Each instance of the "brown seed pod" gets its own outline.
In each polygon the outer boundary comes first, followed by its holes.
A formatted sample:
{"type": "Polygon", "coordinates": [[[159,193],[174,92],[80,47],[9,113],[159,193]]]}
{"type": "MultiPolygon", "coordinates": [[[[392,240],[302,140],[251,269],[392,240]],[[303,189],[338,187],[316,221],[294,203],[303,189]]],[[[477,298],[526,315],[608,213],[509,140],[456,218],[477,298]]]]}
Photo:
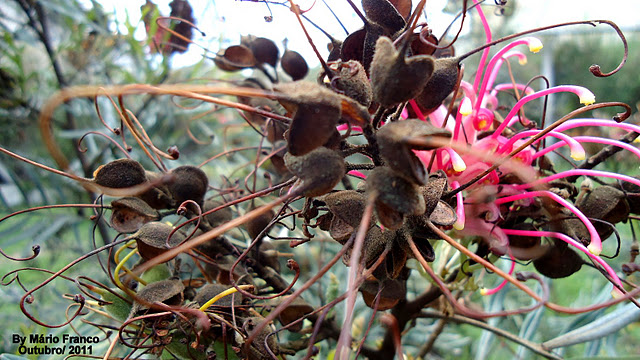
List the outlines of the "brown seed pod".
{"type": "Polygon", "coordinates": [[[202,206],[205,194],[208,189],[208,179],[205,173],[200,169],[194,166],[187,165],[172,169],[170,173],[174,175],[174,181],[168,184],[168,189],[174,201],[174,206],[178,206],[185,201],[192,200],[202,206]]]}
{"type": "MultiPolygon", "coordinates": [[[[635,214],[640,214],[640,186],[629,182],[622,182],[621,185],[617,183],[613,186],[622,190],[627,194],[626,199],[630,207],[630,213],[635,214]]],[[[637,179],[640,179],[640,176],[632,176],[637,179]]]]}
{"type": "Polygon", "coordinates": [[[555,246],[550,247],[548,251],[541,257],[533,261],[534,266],[539,273],[550,278],[564,278],[569,276],[580,270],[581,267],[584,262],[578,254],[563,243],[561,244],[557,242],[555,246]]]}
{"type": "Polygon", "coordinates": [[[338,62],[331,67],[337,66],[339,73],[334,79],[333,85],[341,92],[345,95],[353,99],[363,106],[367,108],[371,105],[373,95],[371,85],[364,68],[361,63],[355,60],[350,60],[346,62],[338,62]]]}
{"type": "Polygon", "coordinates": [[[138,198],[130,197],[125,197],[111,202],[112,214],[110,220],[111,226],[117,231],[121,233],[132,233],[137,231],[146,223],[158,220],[160,217],[159,213],[142,200],[138,198]]]}
{"type": "Polygon", "coordinates": [[[398,12],[398,9],[387,0],[362,0],[362,7],[368,20],[369,20],[385,28],[389,33],[394,34],[404,28],[406,24],[405,20],[402,15],[398,12]]]}
{"type": "Polygon", "coordinates": [[[309,69],[307,64],[303,57],[299,53],[287,49],[284,53],[281,59],[281,65],[284,71],[291,77],[293,81],[297,81],[303,79],[307,74],[309,69]]]}
{"type": "MultiPolygon", "coordinates": [[[[271,352],[277,355],[281,352],[275,336],[270,336],[273,331],[269,326],[265,326],[255,337],[247,350],[246,346],[242,346],[242,351],[247,360],[268,360],[272,358],[266,348],[267,346],[271,352]]],[[[264,317],[258,316],[256,317],[247,318],[243,323],[242,328],[247,335],[252,333],[257,326],[264,321],[264,317]]]]}
{"type": "MultiPolygon", "coordinates": [[[[543,244],[540,237],[529,236],[509,235],[509,244],[511,252],[516,259],[523,260],[530,260],[538,258],[542,256],[547,252],[550,245],[546,243],[543,244]]],[[[509,227],[518,230],[536,231],[538,229],[531,223],[517,223],[509,227]]]]}
{"type": "Polygon", "coordinates": [[[162,303],[171,306],[177,306],[181,305],[184,299],[183,292],[185,288],[181,280],[177,279],[169,279],[148,284],[136,294],[137,298],[134,302],[129,317],[138,316],[148,312],[158,312],[163,310],[150,310],[149,303],[162,303]]]}
{"type": "MultiPolygon", "coordinates": [[[[199,289],[198,289],[197,293],[193,300],[196,303],[200,306],[204,305],[207,302],[217,295],[233,287],[221,284],[220,284],[207,284],[199,289]]],[[[242,304],[244,298],[241,293],[235,293],[223,297],[216,301],[212,306],[221,307],[225,307],[238,306],[242,304]]]]}
{"type": "MultiPolygon", "coordinates": [[[[411,50],[414,55],[433,55],[438,50],[433,46],[423,42],[420,38],[420,34],[414,33],[412,36],[410,46],[411,50]]],[[[433,44],[438,45],[438,39],[432,34],[430,30],[428,30],[430,34],[426,37],[428,41],[433,44]]]]}
{"type": "MultiPolygon", "coordinates": [[[[155,209],[168,209],[174,206],[170,193],[166,184],[160,184],[153,187],[141,194],[136,196],[146,202],[150,206],[155,209]]],[[[148,182],[157,182],[164,175],[156,172],[146,171],[145,175],[148,182]]]]}
{"type": "Polygon", "coordinates": [[[93,181],[98,185],[111,188],[125,188],[141,184],[147,181],[144,169],[141,164],[134,160],[128,159],[118,159],[101,166],[93,173],[94,177],[93,181]]]}
{"type": "Polygon", "coordinates": [[[341,155],[336,152],[323,147],[320,147],[303,156],[293,156],[287,152],[284,158],[287,168],[303,182],[295,187],[295,191],[299,192],[306,197],[314,197],[324,195],[333,189],[341,180],[345,174],[346,170],[344,160],[341,155]]]}
{"type": "MultiPolygon", "coordinates": [[[[231,285],[231,269],[237,258],[235,255],[219,255],[214,258],[215,263],[212,264],[208,263],[205,266],[205,270],[209,276],[216,279],[219,284],[231,285]]],[[[246,266],[242,263],[239,263],[234,269],[233,277],[235,282],[240,285],[245,284],[253,285],[253,279],[251,275],[247,270],[246,266]]]]}
{"type": "MultiPolygon", "coordinates": [[[[626,221],[630,212],[630,207],[624,192],[613,187],[605,185],[594,189],[587,193],[577,201],[575,205],[587,218],[603,220],[613,225],[622,221],[626,221]]],[[[566,215],[571,218],[561,220],[559,225],[560,229],[559,231],[583,242],[586,247],[589,243],[590,235],[586,227],[581,220],[573,218],[574,214],[567,213],[566,215]]],[[[612,235],[614,230],[611,225],[597,221],[592,221],[596,230],[603,241],[612,235]]]]}
{"type": "Polygon", "coordinates": [[[416,137],[425,137],[423,138],[436,137],[449,138],[451,135],[448,131],[434,126],[422,121],[415,119],[410,119],[388,123],[377,131],[377,138],[380,154],[385,161],[386,165],[409,179],[416,184],[423,185],[427,183],[427,178],[426,171],[422,163],[413,152],[412,150],[430,150],[433,148],[419,147],[407,143],[408,139],[416,137]]]}
{"type": "Polygon", "coordinates": [[[176,246],[185,240],[184,236],[179,232],[174,232],[169,240],[169,247],[167,247],[167,239],[173,230],[172,226],[162,222],[155,221],[144,224],[136,233],[132,235],[132,238],[136,240],[139,254],[144,260],[149,260],[165,252],[169,249],[176,246]]]}
{"type": "MultiPolygon", "coordinates": [[[[395,232],[389,231],[382,232],[378,226],[373,226],[368,231],[364,240],[364,245],[362,249],[361,256],[364,262],[365,266],[370,267],[377,261],[384,250],[388,247],[392,246],[395,238],[395,232]]],[[[353,248],[349,248],[342,259],[344,265],[349,266],[353,248]]],[[[383,269],[383,266],[378,267],[383,269]]],[[[347,242],[345,241],[340,243],[347,242]]]]}
{"type": "Polygon", "coordinates": [[[365,28],[363,28],[353,32],[346,37],[342,44],[340,57],[343,61],[347,61],[354,60],[359,62],[363,64],[364,68],[368,71],[368,69],[363,62],[364,44],[365,42],[366,32],[365,28]]]}
{"type": "MultiPolygon", "coordinates": [[[[269,225],[275,216],[273,209],[268,212],[264,213],[257,217],[249,221],[244,225],[249,235],[250,239],[254,239],[261,234],[264,229],[269,225]]],[[[247,211],[248,212],[257,208],[257,206],[252,202],[247,211]]]]}
{"type": "Polygon", "coordinates": [[[426,206],[425,215],[430,216],[431,214],[436,208],[441,200],[442,195],[448,188],[448,180],[446,175],[443,170],[439,170],[429,175],[428,180],[426,185],[421,187],[421,191],[425,201],[426,206]]]}
{"type": "MultiPolygon", "coordinates": [[[[230,207],[226,207],[219,210],[209,214],[204,217],[211,227],[217,227],[233,219],[233,212],[230,207]]],[[[203,213],[212,210],[224,204],[219,201],[211,199],[206,200],[202,209],[203,213]]]]}
{"type": "MultiPolygon", "coordinates": [[[[619,222],[626,221],[630,212],[630,206],[627,200],[626,193],[611,186],[604,185],[596,188],[581,198],[581,201],[576,201],[575,205],[586,217],[603,220],[614,225],[619,222]]],[[[613,227],[600,222],[594,221],[594,226],[603,240],[609,237],[613,232],[613,227]]]]}
{"type": "Polygon", "coordinates": [[[439,58],[435,59],[433,72],[431,76],[421,92],[415,99],[419,106],[427,113],[431,112],[440,105],[455,88],[460,68],[460,59],[457,57],[439,58]]]}
{"type": "Polygon", "coordinates": [[[369,308],[374,308],[376,295],[380,292],[380,297],[377,309],[381,311],[387,310],[393,308],[398,302],[406,297],[406,280],[402,279],[393,279],[385,278],[380,280],[366,281],[361,285],[360,290],[364,301],[369,308]]]}
{"type": "Polygon", "coordinates": [[[275,43],[271,40],[266,38],[260,37],[256,37],[251,35],[241,37],[241,44],[246,46],[250,48],[256,60],[257,64],[268,64],[275,68],[279,59],[279,50],[275,43]]]}
{"type": "Polygon", "coordinates": [[[408,19],[411,13],[412,7],[412,1],[410,0],[388,0],[395,8],[398,12],[405,20],[408,19]]]}
{"type": "MultiPolygon", "coordinates": [[[[282,325],[285,326],[295,321],[312,312],[315,309],[310,305],[301,297],[297,297],[277,316],[282,325]]],[[[268,304],[273,307],[275,307],[279,305],[290,297],[290,295],[269,300],[268,304]]],[[[296,332],[302,331],[303,323],[299,321],[298,323],[287,328],[289,331],[296,332]]]]}
{"type": "MultiPolygon", "coordinates": [[[[332,238],[342,243],[349,239],[351,235],[358,227],[364,214],[366,203],[366,199],[363,193],[352,190],[343,190],[325,195],[320,200],[324,202],[332,215],[329,228],[328,229],[332,238]]],[[[371,219],[370,226],[375,226],[375,219],[371,219]]]]}
{"type": "Polygon", "coordinates": [[[418,55],[407,58],[396,50],[390,38],[384,36],[377,39],[374,55],[370,70],[373,93],[373,99],[385,108],[410,100],[420,94],[427,83],[434,69],[434,60],[430,56],[422,55],[418,55]]]}
{"type": "Polygon", "coordinates": [[[398,229],[402,225],[405,215],[417,215],[425,213],[425,204],[424,199],[421,195],[419,187],[396,173],[391,169],[387,167],[378,167],[370,173],[366,183],[367,194],[374,190],[377,195],[375,203],[376,212],[379,220],[386,227],[390,229],[398,229]]]}
{"type": "Polygon", "coordinates": [[[257,260],[264,265],[269,267],[279,273],[281,268],[279,258],[279,253],[273,241],[267,239],[263,239],[260,245],[260,255],[257,260]]]}
{"type": "Polygon", "coordinates": [[[339,95],[320,85],[304,82],[296,82],[280,85],[275,89],[285,94],[290,98],[280,100],[281,104],[289,111],[294,113],[287,137],[289,151],[292,155],[299,156],[304,155],[326,143],[333,134],[341,116],[341,99],[339,95]]]}
{"type": "Polygon", "coordinates": [[[252,52],[247,46],[241,45],[234,45],[217,53],[214,59],[214,63],[222,70],[230,72],[241,70],[245,68],[250,68],[256,65],[257,61],[252,52]]]}

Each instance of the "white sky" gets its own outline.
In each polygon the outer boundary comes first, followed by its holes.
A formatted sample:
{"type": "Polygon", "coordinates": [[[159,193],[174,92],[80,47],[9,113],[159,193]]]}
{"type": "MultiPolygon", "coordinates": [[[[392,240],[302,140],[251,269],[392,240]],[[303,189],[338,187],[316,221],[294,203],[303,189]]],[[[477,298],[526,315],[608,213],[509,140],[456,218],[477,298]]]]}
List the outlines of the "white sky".
{"type": "MultiPolygon", "coordinates": [[[[289,48],[301,53],[312,68],[319,64],[294,15],[287,7],[272,4],[268,7],[263,3],[248,1],[224,0],[208,0],[204,1],[190,0],[199,29],[205,32],[206,38],[194,31],[194,40],[214,52],[217,50],[240,42],[240,35],[251,34],[272,39],[283,51],[282,40],[286,38],[289,40],[289,48]],[[273,15],[273,22],[267,23],[263,18],[270,14],[269,8],[273,15]]],[[[316,0],[315,6],[306,15],[313,21],[338,39],[343,39],[347,35],[321,0],[316,0]]],[[[133,20],[141,18],[140,7],[146,2],[143,0],[131,0],[126,2],[115,0],[100,0],[106,12],[112,11],[121,22],[128,17],[133,20]]],[[[362,27],[362,22],[345,0],[326,0],[350,33],[362,27]]],[[[453,18],[448,15],[442,15],[441,11],[447,0],[428,0],[429,26],[442,32],[453,18]]],[[[326,57],[328,53],[326,46],[329,39],[311,25],[305,22],[305,25],[320,52],[326,57]]],[[[193,46],[185,55],[176,54],[173,59],[176,64],[185,65],[192,64],[200,60],[201,50],[193,46]]],[[[162,15],[170,14],[169,0],[155,0],[162,15]]],[[[294,0],[304,11],[313,4],[313,0],[294,0]]],[[[141,23],[135,36],[142,41],[146,35],[141,23]]],[[[353,1],[360,7],[360,0],[353,1]]]]}

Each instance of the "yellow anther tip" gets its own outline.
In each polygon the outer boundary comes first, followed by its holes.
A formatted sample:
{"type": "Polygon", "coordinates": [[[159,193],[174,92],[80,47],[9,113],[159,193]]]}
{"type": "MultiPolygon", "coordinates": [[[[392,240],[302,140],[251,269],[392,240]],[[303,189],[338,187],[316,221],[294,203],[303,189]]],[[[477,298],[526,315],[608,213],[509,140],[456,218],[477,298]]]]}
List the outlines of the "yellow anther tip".
{"type": "Polygon", "coordinates": [[[535,38],[531,38],[531,39],[528,45],[529,45],[529,50],[533,53],[538,53],[543,47],[543,45],[541,41],[535,38]]]}

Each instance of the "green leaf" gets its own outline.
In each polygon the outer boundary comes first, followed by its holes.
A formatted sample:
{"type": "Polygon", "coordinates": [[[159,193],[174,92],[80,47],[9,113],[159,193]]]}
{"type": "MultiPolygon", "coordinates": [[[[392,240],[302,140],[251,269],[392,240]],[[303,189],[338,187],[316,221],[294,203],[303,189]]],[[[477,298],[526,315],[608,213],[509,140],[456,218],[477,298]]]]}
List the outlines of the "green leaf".
{"type": "MultiPolygon", "coordinates": [[[[105,310],[112,316],[118,320],[125,321],[128,317],[131,310],[131,304],[121,298],[110,292],[106,292],[100,297],[105,301],[111,303],[104,306],[105,310]]],[[[126,298],[129,298],[121,290],[117,289],[111,289],[126,298]]]]}

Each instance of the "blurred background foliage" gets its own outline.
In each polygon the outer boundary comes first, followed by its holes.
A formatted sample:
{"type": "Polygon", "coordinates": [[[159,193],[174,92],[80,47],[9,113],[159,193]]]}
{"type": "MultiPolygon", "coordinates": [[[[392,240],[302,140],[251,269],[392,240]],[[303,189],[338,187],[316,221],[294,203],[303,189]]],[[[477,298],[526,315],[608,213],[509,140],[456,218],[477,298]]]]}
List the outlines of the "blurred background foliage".
{"type": "MultiPolygon", "coordinates": [[[[11,0],[0,3],[0,146],[56,168],[41,142],[37,121],[42,104],[59,89],[78,84],[177,83],[209,83],[230,77],[215,69],[212,61],[204,57],[193,65],[177,66],[170,57],[151,52],[154,45],[133,35],[145,25],[137,18],[118,19],[99,1],[53,0],[44,1],[11,0]]],[[[233,147],[257,145],[250,141],[257,138],[234,111],[209,108],[190,110],[190,104],[168,97],[133,96],[125,98],[126,104],[137,116],[152,139],[163,146],[178,146],[182,156],[171,167],[183,164],[198,164],[209,157],[233,147]]],[[[623,101],[635,107],[640,98],[640,57],[636,51],[640,44],[636,28],[625,31],[632,52],[626,67],[612,78],[598,79],[588,73],[589,64],[598,63],[606,70],[616,67],[621,55],[621,44],[606,26],[583,33],[559,33],[541,37],[546,50],[552,49],[551,68],[555,84],[573,84],[585,86],[595,93],[599,101],[623,101]]],[[[23,214],[0,224],[0,246],[9,254],[28,256],[34,243],[42,246],[41,255],[25,265],[56,270],[116,235],[103,224],[96,228],[90,218],[93,210],[55,209],[23,214]]],[[[49,204],[90,203],[97,199],[73,182],[2,155],[0,159],[0,217],[21,209],[49,204]]],[[[428,358],[535,358],[535,354],[489,332],[468,325],[442,324],[438,319],[418,319],[415,326],[421,330],[408,332],[402,344],[416,354],[432,333],[442,331],[428,358]]],[[[77,140],[88,131],[103,130],[91,99],[77,99],[57,110],[54,121],[57,136],[76,173],[89,177],[98,166],[123,155],[109,143],[97,136],[88,136],[83,142],[84,152],[78,149],[77,140]]],[[[541,309],[528,314],[489,320],[489,324],[535,342],[544,341],[585,324],[600,316],[601,311],[572,318],[541,309]]],[[[594,271],[582,271],[567,279],[553,280],[551,301],[576,308],[607,299],[609,294],[605,279],[594,271]]],[[[591,343],[568,347],[561,351],[569,358],[600,358],[640,354],[640,326],[636,323],[619,332],[591,343]]],[[[22,292],[18,286],[11,285],[0,290],[0,318],[3,324],[0,352],[14,353],[17,347],[9,342],[11,332],[53,334],[71,329],[52,330],[39,328],[23,316],[17,305],[22,292]]],[[[60,323],[68,302],[59,295],[78,292],[71,283],[58,279],[44,300],[41,293],[32,307],[45,322],[60,323]]],[[[245,166],[251,159],[240,152],[204,167],[214,187],[222,187],[247,175],[245,166]]],[[[335,266],[330,277],[311,290],[305,299],[316,305],[330,298],[346,275],[345,266],[335,266]]],[[[299,263],[310,274],[337,249],[334,243],[320,243],[295,249],[310,261],[299,263]]],[[[470,294],[472,302],[483,301],[486,309],[519,307],[530,302],[516,291],[504,291],[492,297],[481,298],[470,294]]],[[[495,37],[515,31],[519,14],[518,1],[509,1],[510,5],[503,14],[491,18],[498,23],[495,37]]],[[[528,66],[512,66],[519,80],[528,79],[542,73],[544,57],[530,54],[528,66]]],[[[473,26],[456,46],[458,53],[484,42],[480,26],[473,26]]],[[[546,115],[555,118],[576,108],[577,99],[561,95],[553,99],[553,112],[546,115]]],[[[118,126],[114,108],[102,97],[99,102],[102,115],[112,127],[118,126]]],[[[92,261],[78,265],[78,273],[104,280],[104,274],[92,261]]],[[[620,158],[611,169],[638,176],[637,163],[620,158]]],[[[23,272],[19,279],[30,288],[46,277],[43,273],[23,272]]],[[[356,315],[361,335],[372,312],[362,305],[356,315]]],[[[415,294],[425,287],[426,278],[411,277],[409,292],[415,294]]],[[[1,258],[0,273],[5,274],[23,265],[1,258]]],[[[99,334],[96,329],[78,322],[75,329],[82,334],[99,334]]],[[[627,225],[621,234],[623,249],[627,249],[632,237],[627,225]]],[[[135,146],[132,155],[147,167],[152,165],[135,146]]],[[[460,8],[460,1],[449,1],[445,11],[455,14],[460,8]]],[[[618,270],[629,254],[623,252],[611,265],[618,270]]],[[[535,120],[540,118],[539,102],[526,114],[535,120]]],[[[615,252],[615,238],[605,245],[605,254],[615,252]]],[[[330,351],[325,342],[320,345],[320,358],[325,358],[330,351]]],[[[381,336],[383,330],[374,326],[370,339],[381,336]]],[[[497,277],[486,274],[486,286],[498,281],[497,277]]],[[[466,65],[468,74],[473,73],[475,56],[466,65]]],[[[281,41],[284,34],[259,34],[281,41]]],[[[517,270],[527,270],[531,265],[518,265],[517,270]]],[[[538,88],[542,86],[539,80],[532,85],[538,88]]],[[[595,114],[606,118],[613,114],[595,114]]]]}

